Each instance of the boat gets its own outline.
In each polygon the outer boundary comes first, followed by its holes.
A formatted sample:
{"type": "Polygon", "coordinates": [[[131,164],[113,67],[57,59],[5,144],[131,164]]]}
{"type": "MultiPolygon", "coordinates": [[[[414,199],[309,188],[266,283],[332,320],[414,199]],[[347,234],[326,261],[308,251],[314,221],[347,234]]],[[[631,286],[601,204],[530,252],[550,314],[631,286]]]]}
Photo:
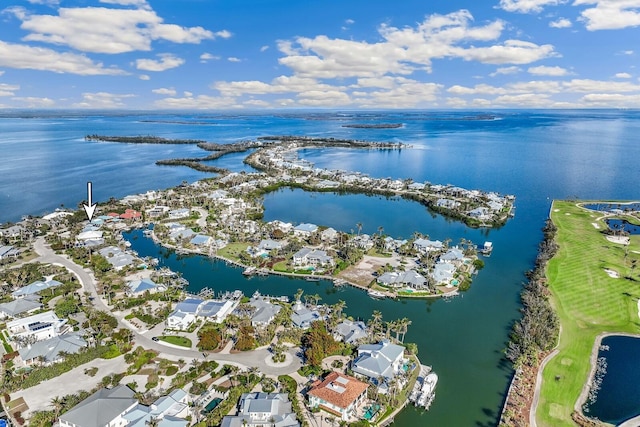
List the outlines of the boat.
{"type": "Polygon", "coordinates": [[[347,283],[346,282],[345,280],[336,278],[333,281],[334,286],[338,287],[343,286],[347,283]]]}
{"type": "Polygon", "coordinates": [[[246,276],[250,276],[256,273],[256,268],[251,266],[245,269],[242,274],[246,276]]]}
{"type": "Polygon", "coordinates": [[[486,241],[480,251],[482,255],[489,256],[491,253],[493,249],[493,247],[492,242],[490,242],[486,241]]]}
{"type": "Polygon", "coordinates": [[[386,294],[380,291],[369,289],[367,294],[373,298],[386,298],[386,294]]]}
{"type": "Polygon", "coordinates": [[[312,282],[316,282],[320,281],[320,279],[316,277],[310,276],[308,276],[304,279],[307,281],[312,282]]]}
{"type": "Polygon", "coordinates": [[[415,402],[415,406],[420,406],[426,409],[428,409],[432,402],[435,396],[435,388],[437,384],[438,378],[437,374],[434,372],[430,372],[424,379],[420,392],[419,396],[415,402]]]}
{"type": "Polygon", "coordinates": [[[153,230],[149,229],[145,229],[143,232],[143,235],[148,236],[150,236],[152,234],[153,230]]]}

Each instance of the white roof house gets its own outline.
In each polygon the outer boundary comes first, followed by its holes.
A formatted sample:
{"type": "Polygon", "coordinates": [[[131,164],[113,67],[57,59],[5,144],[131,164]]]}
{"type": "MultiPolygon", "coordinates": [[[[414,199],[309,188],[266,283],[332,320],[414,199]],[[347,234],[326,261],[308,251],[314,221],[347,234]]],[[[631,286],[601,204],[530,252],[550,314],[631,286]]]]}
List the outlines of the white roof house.
{"type": "Polygon", "coordinates": [[[220,427],[266,426],[289,427],[299,427],[300,425],[296,418],[292,408],[292,404],[289,400],[287,395],[283,393],[244,393],[241,397],[239,404],[238,416],[224,416],[220,427]]]}
{"type": "Polygon", "coordinates": [[[87,343],[77,332],[68,334],[57,336],[31,344],[19,350],[20,361],[27,366],[37,363],[41,363],[45,365],[57,362],[62,359],[61,354],[68,353],[66,354],[78,353],[82,348],[87,347],[87,343]]]}
{"type": "Polygon", "coordinates": [[[306,248],[302,248],[297,252],[293,255],[292,260],[294,265],[299,266],[316,266],[333,265],[333,259],[331,256],[327,255],[326,251],[316,249],[306,248]]]}
{"type": "Polygon", "coordinates": [[[64,326],[68,321],[65,319],[60,319],[52,310],[27,317],[15,320],[7,323],[7,329],[11,337],[16,341],[23,339],[39,341],[60,335],[64,326]]]}
{"type": "Polygon", "coordinates": [[[377,278],[377,282],[383,285],[395,288],[398,288],[404,286],[409,286],[413,288],[420,288],[424,287],[427,281],[425,277],[413,270],[406,271],[402,271],[386,272],[377,278]]]}
{"type": "Polygon", "coordinates": [[[434,241],[421,238],[417,238],[413,243],[414,248],[418,251],[422,253],[427,253],[425,252],[433,251],[442,250],[444,246],[443,242],[438,240],[434,241]]]}
{"type": "Polygon", "coordinates": [[[314,224],[307,223],[303,223],[293,228],[294,235],[303,237],[307,237],[318,230],[318,226],[314,224]]]}
{"type": "Polygon", "coordinates": [[[376,344],[366,344],[358,347],[358,355],[352,365],[352,372],[368,377],[377,382],[378,378],[391,379],[399,372],[402,367],[403,356],[405,348],[399,345],[393,344],[386,340],[376,344]]]}

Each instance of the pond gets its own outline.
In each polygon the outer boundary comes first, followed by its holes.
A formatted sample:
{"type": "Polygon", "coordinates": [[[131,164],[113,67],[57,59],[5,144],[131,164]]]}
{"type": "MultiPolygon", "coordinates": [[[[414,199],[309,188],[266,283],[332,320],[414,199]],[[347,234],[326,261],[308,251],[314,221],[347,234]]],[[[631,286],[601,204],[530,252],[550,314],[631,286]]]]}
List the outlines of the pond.
{"type": "Polygon", "coordinates": [[[598,355],[598,366],[593,380],[594,386],[590,392],[589,397],[583,408],[584,413],[589,416],[597,418],[602,421],[616,425],[630,418],[640,415],[640,365],[637,360],[640,353],[640,339],[634,337],[615,335],[603,338],[601,344],[598,355]]]}
{"type": "Polygon", "coordinates": [[[624,211],[628,210],[635,211],[640,211],[640,202],[630,203],[611,203],[603,202],[605,203],[600,203],[584,204],[583,207],[593,210],[602,211],[610,211],[614,209],[618,209],[624,211]]]}
{"type": "Polygon", "coordinates": [[[607,219],[606,222],[610,229],[616,231],[614,230],[619,230],[623,229],[627,233],[634,235],[640,234],[640,225],[636,225],[629,222],[625,220],[617,219],[607,219]]]}

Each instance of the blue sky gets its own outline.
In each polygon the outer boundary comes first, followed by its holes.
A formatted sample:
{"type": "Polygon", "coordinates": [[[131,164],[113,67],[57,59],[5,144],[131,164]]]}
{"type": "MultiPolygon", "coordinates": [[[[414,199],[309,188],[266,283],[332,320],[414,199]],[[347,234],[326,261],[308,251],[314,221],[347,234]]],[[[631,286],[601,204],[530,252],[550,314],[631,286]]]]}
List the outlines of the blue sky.
{"type": "Polygon", "coordinates": [[[95,109],[201,109],[244,110],[298,108],[370,109],[391,108],[640,108],[640,0],[270,0],[4,0],[0,5],[0,108],[95,109]]]}

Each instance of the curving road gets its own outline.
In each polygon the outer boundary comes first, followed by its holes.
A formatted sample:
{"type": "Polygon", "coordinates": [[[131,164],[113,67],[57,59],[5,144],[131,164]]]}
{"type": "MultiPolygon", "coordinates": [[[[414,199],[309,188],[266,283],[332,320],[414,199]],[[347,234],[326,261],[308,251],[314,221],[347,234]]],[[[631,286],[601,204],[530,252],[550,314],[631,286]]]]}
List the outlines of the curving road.
{"type": "Polygon", "coordinates": [[[136,329],[131,327],[130,323],[126,321],[121,314],[113,313],[111,309],[98,294],[94,275],[90,270],[83,268],[64,255],[56,254],[46,243],[43,237],[39,237],[34,243],[34,248],[39,256],[35,261],[63,266],[76,275],[84,291],[89,292],[94,299],[93,303],[96,308],[110,313],[117,319],[120,327],[128,329],[132,331],[135,342],[145,348],[154,350],[159,352],[161,357],[173,360],[183,359],[188,360],[196,359],[201,360],[213,360],[223,363],[230,362],[242,368],[255,367],[261,372],[268,375],[279,375],[293,373],[302,366],[300,360],[295,354],[299,349],[290,347],[287,351],[289,355],[285,364],[275,365],[266,362],[271,355],[266,347],[251,351],[234,354],[226,354],[216,353],[204,354],[199,351],[170,347],[154,341],[136,329]]]}

